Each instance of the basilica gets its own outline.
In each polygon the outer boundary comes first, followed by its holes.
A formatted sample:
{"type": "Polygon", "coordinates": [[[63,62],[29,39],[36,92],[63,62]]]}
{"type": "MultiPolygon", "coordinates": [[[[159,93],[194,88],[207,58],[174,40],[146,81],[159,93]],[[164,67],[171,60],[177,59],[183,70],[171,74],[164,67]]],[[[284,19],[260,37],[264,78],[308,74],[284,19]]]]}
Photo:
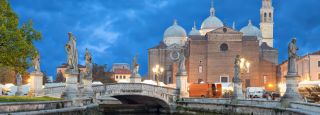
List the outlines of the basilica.
{"type": "Polygon", "coordinates": [[[177,20],[174,21],[172,26],[168,27],[164,32],[163,39],[158,45],[148,49],[148,79],[155,79],[155,73],[152,72],[152,68],[158,65],[164,68],[164,72],[161,73],[160,80],[166,84],[175,84],[176,80],[175,76],[178,70],[178,60],[181,55],[179,52],[183,51],[186,58],[186,66],[189,83],[231,83],[234,75],[234,59],[236,55],[240,55],[245,64],[245,71],[241,72],[242,83],[244,87],[265,87],[266,90],[273,91],[276,89],[276,66],[278,63],[278,50],[273,47],[273,37],[274,11],[271,0],[262,0],[262,6],[260,10],[260,29],[249,20],[248,25],[238,30],[234,27],[229,27],[222,22],[215,14],[216,11],[212,2],[209,14],[209,16],[202,22],[200,30],[197,29],[196,24],[188,34],[183,27],[178,24],[177,20]]]}

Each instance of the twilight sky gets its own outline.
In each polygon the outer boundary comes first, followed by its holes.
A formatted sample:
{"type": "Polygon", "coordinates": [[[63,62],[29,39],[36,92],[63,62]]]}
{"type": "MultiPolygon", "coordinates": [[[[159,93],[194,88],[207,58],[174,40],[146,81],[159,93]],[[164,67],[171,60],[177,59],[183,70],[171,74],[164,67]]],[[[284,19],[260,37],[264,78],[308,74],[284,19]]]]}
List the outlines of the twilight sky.
{"type": "MultiPolygon", "coordinates": [[[[141,66],[140,73],[144,76],[147,72],[147,49],[156,45],[162,40],[165,29],[172,25],[174,19],[178,19],[178,24],[185,28],[188,33],[190,31],[194,21],[196,21],[198,30],[203,20],[209,16],[210,0],[8,0],[15,12],[17,12],[21,22],[32,19],[36,29],[42,32],[43,36],[43,40],[35,43],[41,54],[41,69],[45,71],[49,76],[56,76],[56,67],[66,62],[66,55],[64,47],[68,39],[67,33],[72,32],[77,39],[77,44],[80,64],[84,64],[84,58],[85,48],[88,48],[92,53],[94,63],[102,65],[107,63],[107,69],[111,67],[112,63],[118,63],[120,62],[131,63],[131,60],[136,53],[139,55],[138,62],[141,66]]],[[[300,56],[320,49],[320,9],[320,0],[273,0],[273,5],[275,9],[274,45],[279,51],[279,63],[287,58],[287,45],[292,37],[297,37],[297,43],[300,48],[299,52],[300,56]]],[[[214,4],[216,11],[216,16],[229,26],[231,26],[233,21],[237,22],[236,27],[239,31],[243,26],[247,25],[249,19],[252,19],[254,25],[259,26],[259,14],[262,0],[214,0],[214,4]]]]}

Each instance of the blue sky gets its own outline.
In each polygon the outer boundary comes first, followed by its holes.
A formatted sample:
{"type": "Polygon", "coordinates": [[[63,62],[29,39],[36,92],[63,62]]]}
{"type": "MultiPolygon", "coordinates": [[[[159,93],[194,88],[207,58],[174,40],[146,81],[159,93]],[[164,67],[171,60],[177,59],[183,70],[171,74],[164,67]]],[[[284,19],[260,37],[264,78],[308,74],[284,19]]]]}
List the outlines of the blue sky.
{"type": "MultiPolygon", "coordinates": [[[[144,76],[147,72],[147,49],[156,45],[162,40],[165,29],[172,25],[174,19],[178,20],[179,25],[185,28],[188,33],[196,20],[198,29],[202,21],[209,16],[210,0],[9,0],[14,11],[18,13],[19,17],[22,22],[32,19],[36,29],[42,32],[43,36],[43,40],[35,43],[41,54],[41,68],[49,75],[55,76],[56,68],[58,66],[66,61],[66,55],[64,47],[68,39],[67,33],[71,32],[77,37],[77,45],[79,53],[79,60],[80,64],[84,64],[84,58],[85,48],[88,48],[92,53],[94,63],[105,64],[110,68],[113,63],[122,62],[131,63],[131,60],[136,53],[139,55],[138,63],[141,65],[140,73],[144,76]]],[[[298,43],[297,43],[300,48],[299,54],[303,55],[320,49],[320,12],[320,0],[273,0],[273,4],[275,11],[274,45],[279,51],[279,58],[280,62],[287,58],[287,45],[292,37],[297,37],[298,43]]],[[[255,26],[259,26],[259,10],[261,6],[261,0],[214,0],[214,4],[217,17],[229,26],[235,21],[238,30],[247,24],[250,18],[255,26]]]]}

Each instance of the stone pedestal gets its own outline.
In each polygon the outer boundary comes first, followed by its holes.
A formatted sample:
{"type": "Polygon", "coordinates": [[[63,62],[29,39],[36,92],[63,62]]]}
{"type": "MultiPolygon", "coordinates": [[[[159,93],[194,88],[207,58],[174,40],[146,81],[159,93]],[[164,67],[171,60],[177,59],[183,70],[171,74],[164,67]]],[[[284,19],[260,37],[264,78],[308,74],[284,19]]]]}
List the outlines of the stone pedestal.
{"type": "Polygon", "coordinates": [[[17,96],[22,96],[23,94],[22,89],[22,85],[18,86],[17,85],[17,90],[15,94],[17,96]]]}
{"type": "Polygon", "coordinates": [[[130,78],[130,83],[141,83],[141,78],[140,74],[135,74],[137,75],[132,75],[130,78]]]}
{"type": "Polygon", "coordinates": [[[178,74],[176,77],[176,88],[179,89],[180,98],[185,98],[189,97],[188,87],[188,83],[187,79],[189,77],[185,74],[186,75],[182,74],[178,74]]]}
{"type": "Polygon", "coordinates": [[[39,72],[32,72],[30,75],[30,86],[28,94],[30,96],[42,96],[44,95],[43,86],[43,73],[39,72]]]}
{"type": "Polygon", "coordinates": [[[233,99],[244,99],[244,97],[242,89],[242,84],[240,78],[236,78],[238,77],[234,78],[234,79],[233,83],[234,82],[233,86],[234,84],[233,88],[234,86],[233,95],[233,99]]]}
{"type": "Polygon", "coordinates": [[[64,91],[63,92],[61,97],[67,100],[71,100],[77,98],[78,94],[78,87],[77,83],[78,79],[78,75],[79,73],[75,71],[66,70],[65,74],[66,80],[66,86],[64,91]]]}
{"type": "Polygon", "coordinates": [[[284,95],[281,99],[280,101],[282,106],[284,107],[288,107],[290,102],[303,102],[303,99],[301,95],[299,94],[298,89],[298,81],[300,77],[301,76],[290,74],[289,73],[286,77],[286,91],[284,95]]]}
{"type": "Polygon", "coordinates": [[[84,97],[93,98],[94,96],[94,92],[92,88],[92,78],[84,78],[83,80],[82,78],[84,88],[83,91],[83,95],[84,97]]]}

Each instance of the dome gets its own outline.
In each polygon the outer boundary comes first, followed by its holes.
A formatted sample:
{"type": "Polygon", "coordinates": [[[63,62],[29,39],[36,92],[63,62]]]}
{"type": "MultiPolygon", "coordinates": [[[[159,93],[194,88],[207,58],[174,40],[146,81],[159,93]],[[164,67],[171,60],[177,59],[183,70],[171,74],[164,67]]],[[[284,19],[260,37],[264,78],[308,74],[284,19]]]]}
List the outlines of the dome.
{"type": "Polygon", "coordinates": [[[244,27],[239,31],[242,32],[244,36],[256,36],[259,41],[261,42],[262,38],[262,34],[259,28],[253,25],[251,21],[250,19],[249,22],[247,26],[244,27]]]}
{"type": "Polygon", "coordinates": [[[223,27],[223,24],[221,20],[215,16],[212,15],[210,16],[204,20],[201,26],[201,29],[212,29],[213,30],[218,28],[223,27]]]}
{"type": "Polygon", "coordinates": [[[210,14],[210,16],[203,21],[201,25],[201,28],[200,33],[203,35],[207,34],[206,33],[216,29],[224,26],[224,25],[220,19],[215,16],[215,10],[213,6],[213,0],[211,3],[210,14]]]}
{"type": "Polygon", "coordinates": [[[244,27],[239,31],[242,32],[244,36],[256,36],[262,38],[262,35],[260,29],[253,25],[251,21],[250,19],[249,22],[247,26],[244,27]]]}
{"type": "Polygon", "coordinates": [[[178,25],[176,20],[175,22],[174,20],[174,24],[165,30],[164,35],[165,38],[170,37],[186,37],[187,35],[185,29],[178,25]]]}
{"type": "Polygon", "coordinates": [[[194,22],[194,27],[192,29],[189,33],[189,35],[201,35],[200,31],[196,29],[196,24],[194,22]]]}
{"type": "Polygon", "coordinates": [[[169,46],[169,45],[173,44],[177,44],[184,45],[184,43],[186,40],[187,35],[185,29],[178,25],[177,21],[175,20],[173,25],[166,29],[164,33],[164,43],[169,46]]]}

